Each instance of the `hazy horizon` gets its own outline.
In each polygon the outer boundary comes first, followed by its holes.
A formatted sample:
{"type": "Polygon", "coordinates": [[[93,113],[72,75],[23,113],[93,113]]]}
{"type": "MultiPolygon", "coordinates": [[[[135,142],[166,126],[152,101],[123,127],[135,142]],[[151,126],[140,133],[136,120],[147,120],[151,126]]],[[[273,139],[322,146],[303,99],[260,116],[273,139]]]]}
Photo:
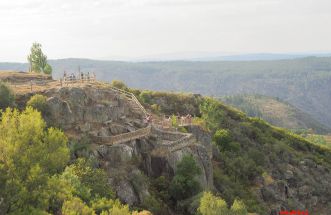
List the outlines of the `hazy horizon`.
{"type": "MultiPolygon", "coordinates": [[[[272,61],[285,60],[300,59],[308,57],[331,57],[331,51],[327,51],[325,52],[299,52],[277,53],[231,53],[226,54],[218,52],[189,52],[167,53],[155,55],[148,56],[134,57],[123,57],[101,58],[82,57],[78,57],[52,58],[48,58],[48,60],[53,61],[75,59],[83,60],[100,61],[108,62],[115,61],[132,63],[147,62],[173,62],[177,61],[198,62],[203,62],[232,61],[236,62],[245,61],[272,61]]],[[[0,59],[0,63],[10,63],[28,64],[28,60],[18,61],[1,61],[0,59]]]]}
{"type": "Polygon", "coordinates": [[[67,1],[63,0],[53,1],[31,0],[21,1],[13,0],[0,3],[0,24],[2,32],[0,36],[0,62],[26,62],[26,57],[33,42],[37,41],[43,45],[43,49],[49,59],[78,58],[84,58],[104,60],[144,58],[180,53],[221,53],[225,55],[252,54],[269,53],[278,54],[310,52],[315,53],[331,51],[331,29],[326,27],[331,23],[331,15],[328,10],[331,2],[324,0],[308,0],[304,2],[297,0],[134,0],[75,0],[67,1]]]}

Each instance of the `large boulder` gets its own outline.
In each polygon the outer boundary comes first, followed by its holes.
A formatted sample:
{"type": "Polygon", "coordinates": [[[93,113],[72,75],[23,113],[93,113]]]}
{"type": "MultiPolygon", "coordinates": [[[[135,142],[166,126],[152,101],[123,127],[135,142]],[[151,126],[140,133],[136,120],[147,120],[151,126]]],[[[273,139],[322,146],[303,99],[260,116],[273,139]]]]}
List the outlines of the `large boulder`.
{"type": "Polygon", "coordinates": [[[135,192],[134,188],[133,187],[129,181],[125,180],[121,180],[115,187],[116,193],[120,200],[125,203],[131,205],[136,205],[138,202],[139,204],[139,198],[135,192]]]}
{"type": "Polygon", "coordinates": [[[50,115],[48,121],[52,124],[59,125],[64,128],[68,129],[73,128],[77,128],[86,132],[90,130],[95,130],[92,125],[101,124],[106,122],[110,122],[111,130],[113,134],[124,133],[125,129],[119,128],[120,126],[111,125],[116,122],[124,124],[130,118],[130,126],[126,126],[133,131],[135,126],[141,127],[142,121],[142,113],[140,114],[134,113],[132,108],[128,99],[111,90],[86,87],[81,88],[79,87],[64,87],[59,89],[53,89],[49,90],[44,93],[49,98],[47,102],[50,108],[50,115]],[[82,125],[87,123],[93,127],[86,128],[77,126],[77,124],[82,125]]]}
{"type": "Polygon", "coordinates": [[[117,145],[109,146],[100,146],[97,148],[98,154],[100,154],[104,160],[106,160],[111,167],[116,167],[120,165],[124,165],[124,164],[129,162],[132,158],[134,153],[134,149],[131,147],[127,145],[123,144],[115,144],[117,145]]]}
{"type": "Polygon", "coordinates": [[[49,117],[49,121],[53,124],[58,125],[64,128],[69,128],[71,124],[75,122],[75,119],[69,104],[65,101],[57,97],[51,97],[47,99],[47,104],[49,108],[49,113],[50,113],[49,117]]]}

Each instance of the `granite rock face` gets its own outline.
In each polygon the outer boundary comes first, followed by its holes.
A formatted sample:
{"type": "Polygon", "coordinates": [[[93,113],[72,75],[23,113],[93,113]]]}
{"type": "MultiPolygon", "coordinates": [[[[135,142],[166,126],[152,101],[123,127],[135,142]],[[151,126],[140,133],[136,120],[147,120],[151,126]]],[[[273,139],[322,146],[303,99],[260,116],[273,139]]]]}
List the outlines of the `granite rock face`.
{"type": "MultiPolygon", "coordinates": [[[[186,155],[192,155],[201,169],[202,174],[197,178],[204,189],[213,189],[212,154],[212,149],[211,138],[209,134],[198,127],[188,127],[187,130],[192,134],[188,140],[180,143],[180,147],[175,148],[171,147],[162,148],[160,153],[159,149],[167,138],[166,142],[174,142],[186,135],[182,133],[172,133],[154,132],[149,136],[136,140],[114,145],[103,145],[92,143],[93,152],[90,154],[98,161],[98,165],[106,170],[109,176],[109,182],[113,187],[119,199],[132,206],[139,205],[150,195],[149,190],[149,177],[158,177],[162,175],[166,176],[170,178],[174,176],[178,162],[186,155]]],[[[66,132],[78,139],[87,134],[104,137],[116,135],[134,131],[147,126],[143,121],[143,114],[138,112],[132,108],[127,98],[119,94],[108,89],[100,89],[89,87],[80,88],[78,87],[66,87],[59,89],[53,89],[43,93],[48,97],[47,102],[49,109],[49,115],[46,120],[49,124],[61,127],[66,132]]]]}
{"type": "Polygon", "coordinates": [[[208,151],[202,143],[197,141],[187,147],[182,148],[170,153],[166,152],[159,154],[153,152],[158,149],[159,143],[152,137],[141,139],[123,144],[119,144],[111,146],[100,145],[96,149],[97,153],[95,153],[102,164],[101,164],[109,173],[113,185],[119,198],[123,201],[131,205],[136,205],[142,202],[145,197],[149,196],[148,187],[148,177],[153,177],[153,178],[161,176],[173,177],[176,171],[176,166],[183,156],[188,155],[192,155],[201,169],[202,174],[197,178],[204,189],[213,189],[213,177],[211,160],[208,151]]]}
{"type": "Polygon", "coordinates": [[[110,90],[91,88],[88,87],[82,88],[75,87],[71,88],[64,87],[57,90],[51,90],[45,93],[50,98],[46,101],[50,109],[50,115],[49,120],[55,122],[60,126],[66,128],[72,128],[74,124],[95,123],[103,123],[109,121],[115,122],[124,119],[122,118],[141,119],[142,116],[136,113],[130,112],[130,104],[128,99],[117,93],[110,90]]]}
{"type": "Polygon", "coordinates": [[[270,183],[263,183],[259,192],[260,199],[269,205],[270,205],[271,210],[270,214],[278,214],[282,210],[308,210],[310,214],[331,214],[331,189],[325,189],[327,188],[331,188],[331,171],[321,166],[320,166],[310,159],[304,159],[300,161],[295,161],[291,160],[287,163],[277,164],[271,167],[274,170],[271,175],[274,180],[270,183]]]}

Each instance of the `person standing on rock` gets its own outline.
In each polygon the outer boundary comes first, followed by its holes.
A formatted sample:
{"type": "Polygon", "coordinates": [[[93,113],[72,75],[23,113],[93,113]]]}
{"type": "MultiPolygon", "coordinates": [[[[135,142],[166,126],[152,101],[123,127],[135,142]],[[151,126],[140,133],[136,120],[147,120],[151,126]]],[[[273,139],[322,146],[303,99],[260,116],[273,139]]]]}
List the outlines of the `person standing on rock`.
{"type": "Polygon", "coordinates": [[[64,69],[63,78],[64,82],[68,81],[67,80],[67,74],[65,70],[64,69]]]}
{"type": "Polygon", "coordinates": [[[94,71],[93,74],[93,81],[96,81],[96,75],[94,71]]]}
{"type": "Polygon", "coordinates": [[[150,114],[148,114],[146,118],[147,123],[151,123],[152,121],[152,115],[150,114]]]}
{"type": "Polygon", "coordinates": [[[82,71],[80,74],[81,83],[82,82],[83,84],[84,79],[84,75],[82,71]]]}

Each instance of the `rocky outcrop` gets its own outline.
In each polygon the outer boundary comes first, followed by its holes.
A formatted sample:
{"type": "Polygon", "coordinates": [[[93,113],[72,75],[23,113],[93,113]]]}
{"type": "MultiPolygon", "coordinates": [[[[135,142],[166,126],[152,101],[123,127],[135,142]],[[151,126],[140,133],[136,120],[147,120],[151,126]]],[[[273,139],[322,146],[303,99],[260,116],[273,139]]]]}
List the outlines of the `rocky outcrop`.
{"type": "Polygon", "coordinates": [[[90,141],[92,151],[91,155],[98,161],[99,165],[106,170],[109,176],[109,183],[112,184],[117,195],[122,201],[130,205],[138,205],[144,201],[150,194],[148,190],[150,185],[148,177],[158,177],[162,175],[167,176],[170,178],[174,176],[178,162],[186,155],[192,155],[201,169],[202,174],[198,178],[204,189],[213,189],[213,183],[212,166],[211,162],[212,154],[211,139],[208,133],[197,127],[187,127],[190,133],[166,132],[162,130],[156,129],[149,130],[149,136],[143,135],[138,139],[129,139],[129,141],[116,144],[107,144],[99,141],[95,142],[93,137],[105,139],[125,134],[134,133],[149,127],[143,122],[144,114],[132,110],[130,101],[124,96],[109,89],[100,89],[93,87],[66,87],[58,89],[51,89],[42,93],[48,97],[47,102],[49,109],[49,114],[47,118],[47,123],[62,127],[69,137],[78,139],[87,134],[91,136],[90,141]]]}
{"type": "Polygon", "coordinates": [[[65,87],[58,89],[52,89],[43,93],[48,97],[47,103],[49,107],[50,113],[46,120],[51,124],[66,129],[73,129],[77,131],[77,133],[94,133],[103,136],[108,136],[126,132],[137,129],[135,127],[143,127],[143,115],[137,112],[132,112],[130,108],[130,102],[120,94],[110,90],[87,86],[83,88],[77,87],[65,87]]]}
{"type": "Polygon", "coordinates": [[[156,140],[157,146],[151,153],[151,160],[158,163],[160,165],[152,165],[152,170],[150,174],[156,177],[162,175],[167,175],[171,177],[176,171],[176,166],[178,162],[182,159],[184,155],[192,155],[195,159],[202,170],[202,174],[198,178],[203,188],[208,190],[213,188],[212,165],[211,160],[212,156],[211,151],[212,145],[210,135],[208,139],[208,133],[202,130],[197,127],[192,127],[192,132],[194,129],[194,133],[188,133],[188,134],[176,132],[167,132],[157,129],[152,130],[156,133],[157,142],[156,140]],[[161,165],[164,168],[160,168],[161,165]]]}
{"type": "MultiPolygon", "coordinates": [[[[78,143],[88,143],[90,150],[87,155],[95,158],[97,165],[105,169],[109,176],[109,181],[117,195],[122,201],[132,206],[137,206],[151,195],[149,191],[150,179],[165,176],[170,179],[175,175],[178,162],[186,155],[192,155],[201,169],[202,174],[197,178],[205,190],[213,189],[213,170],[212,159],[221,160],[222,154],[211,142],[210,134],[197,126],[189,126],[185,127],[188,133],[172,132],[161,130],[147,125],[143,120],[145,114],[131,108],[132,103],[124,96],[107,88],[87,87],[66,87],[59,89],[51,89],[41,93],[48,97],[47,102],[49,110],[46,120],[48,124],[61,127],[71,139],[78,143]],[[107,144],[110,142],[94,141],[98,139],[102,140],[115,139],[121,135],[138,133],[148,128],[148,132],[144,132],[139,137],[129,138],[124,141],[116,142],[116,144],[107,144]],[[84,141],[86,136],[89,141],[84,141]]],[[[270,215],[277,214],[282,210],[303,210],[308,209],[311,214],[330,214],[331,208],[331,190],[326,188],[331,187],[331,171],[316,160],[308,159],[310,156],[301,156],[281,151],[275,156],[266,157],[263,175],[255,177],[253,190],[261,203],[265,205],[270,215]]],[[[249,146],[263,150],[263,146],[255,144],[244,144],[241,146],[249,146]]],[[[27,94],[20,97],[26,101],[32,94],[27,94]]]]}
{"type": "Polygon", "coordinates": [[[153,153],[160,148],[160,144],[157,138],[151,136],[151,137],[130,142],[123,144],[111,145],[113,146],[99,145],[96,150],[97,159],[102,160],[102,166],[110,173],[110,177],[113,184],[120,199],[129,204],[134,205],[141,203],[144,197],[148,196],[148,183],[146,179],[140,179],[144,176],[132,176],[132,170],[137,170],[142,171],[143,175],[155,178],[161,176],[173,177],[176,171],[176,165],[181,160],[184,155],[191,155],[194,157],[201,169],[202,174],[197,178],[204,189],[213,189],[213,180],[211,159],[209,157],[208,152],[201,142],[196,141],[189,146],[182,148],[170,153],[167,151],[163,151],[163,153],[153,153]],[[133,184],[137,183],[141,185],[140,187],[133,184]],[[139,183],[135,180],[142,180],[139,183]],[[144,193],[142,198],[140,193],[144,193]],[[125,189],[121,188],[125,185],[125,189]]]}
{"type": "Polygon", "coordinates": [[[271,174],[272,181],[268,183],[264,181],[259,192],[260,198],[269,205],[272,205],[271,210],[271,214],[278,214],[282,210],[307,210],[312,214],[328,214],[331,210],[331,189],[324,189],[327,187],[331,187],[331,174],[330,170],[317,164],[313,160],[307,159],[303,159],[303,160],[296,162],[292,160],[285,166],[281,163],[278,164],[271,168],[275,170],[271,174]]]}

